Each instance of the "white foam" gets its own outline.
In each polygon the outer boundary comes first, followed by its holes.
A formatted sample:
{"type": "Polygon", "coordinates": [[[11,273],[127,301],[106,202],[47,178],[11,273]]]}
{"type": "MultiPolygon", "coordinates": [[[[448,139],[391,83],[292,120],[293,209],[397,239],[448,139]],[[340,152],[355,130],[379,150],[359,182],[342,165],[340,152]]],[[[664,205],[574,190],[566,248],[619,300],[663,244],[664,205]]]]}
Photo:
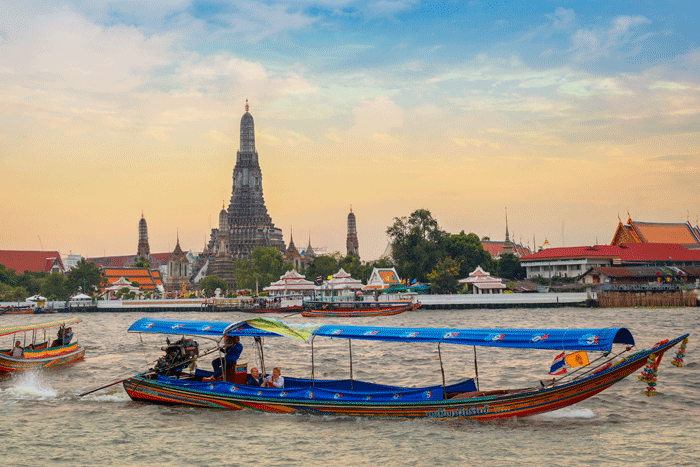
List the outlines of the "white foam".
{"type": "Polygon", "coordinates": [[[108,393],[100,394],[98,393],[89,395],[82,398],[90,401],[103,402],[123,402],[131,400],[129,396],[123,391],[113,391],[108,393]]]}
{"type": "Polygon", "coordinates": [[[565,418],[582,418],[589,419],[595,417],[595,413],[590,409],[570,407],[566,407],[561,409],[540,415],[540,416],[548,418],[560,419],[565,418]]]}
{"type": "Polygon", "coordinates": [[[57,398],[57,391],[51,387],[45,379],[40,371],[25,371],[12,376],[12,385],[4,391],[6,395],[20,399],[36,399],[38,400],[53,399],[57,398]]]}

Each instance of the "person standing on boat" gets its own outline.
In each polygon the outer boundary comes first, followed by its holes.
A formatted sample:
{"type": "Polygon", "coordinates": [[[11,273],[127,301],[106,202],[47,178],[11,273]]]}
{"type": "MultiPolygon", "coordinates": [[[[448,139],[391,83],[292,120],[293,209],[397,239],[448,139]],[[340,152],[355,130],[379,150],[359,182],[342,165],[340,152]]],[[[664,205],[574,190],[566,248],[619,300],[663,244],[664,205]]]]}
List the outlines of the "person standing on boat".
{"type": "Polygon", "coordinates": [[[11,356],[17,358],[23,357],[24,352],[19,340],[17,340],[13,349],[12,348],[11,356]]]}
{"type": "MultiPolygon", "coordinates": [[[[224,358],[226,370],[234,368],[236,363],[242,352],[243,348],[239,336],[227,336],[225,339],[225,347],[218,349],[225,354],[224,358]]],[[[217,358],[212,361],[212,365],[215,373],[212,375],[212,379],[216,379],[222,375],[222,365],[221,358],[217,358]]]]}

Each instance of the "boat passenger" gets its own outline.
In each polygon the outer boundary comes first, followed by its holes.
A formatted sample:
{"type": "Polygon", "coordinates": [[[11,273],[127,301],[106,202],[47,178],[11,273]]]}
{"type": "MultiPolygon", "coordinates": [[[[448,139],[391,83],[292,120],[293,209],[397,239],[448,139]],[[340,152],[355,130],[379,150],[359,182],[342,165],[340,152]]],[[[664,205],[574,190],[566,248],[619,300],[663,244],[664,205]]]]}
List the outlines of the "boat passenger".
{"type": "Polygon", "coordinates": [[[280,367],[274,367],[272,376],[268,376],[265,382],[265,387],[269,387],[282,388],[284,387],[284,379],[281,375],[281,371],[280,367]]]}
{"type": "MultiPolygon", "coordinates": [[[[225,366],[226,370],[234,368],[237,361],[243,349],[239,336],[227,336],[225,339],[225,346],[219,349],[221,352],[225,353],[225,366]]],[[[214,373],[208,380],[218,379],[222,374],[222,367],[221,358],[215,358],[212,362],[214,373]]]]}
{"type": "Polygon", "coordinates": [[[264,380],[257,368],[253,367],[250,371],[250,373],[247,377],[247,382],[245,383],[249,386],[260,387],[264,384],[264,380]]]}
{"type": "Polygon", "coordinates": [[[51,347],[55,347],[69,344],[73,336],[72,328],[68,327],[69,328],[60,327],[57,334],[57,339],[52,342],[51,347]]]}
{"type": "Polygon", "coordinates": [[[22,348],[19,340],[17,340],[14,347],[11,352],[11,356],[16,358],[23,357],[24,352],[23,348],[22,348]]]}

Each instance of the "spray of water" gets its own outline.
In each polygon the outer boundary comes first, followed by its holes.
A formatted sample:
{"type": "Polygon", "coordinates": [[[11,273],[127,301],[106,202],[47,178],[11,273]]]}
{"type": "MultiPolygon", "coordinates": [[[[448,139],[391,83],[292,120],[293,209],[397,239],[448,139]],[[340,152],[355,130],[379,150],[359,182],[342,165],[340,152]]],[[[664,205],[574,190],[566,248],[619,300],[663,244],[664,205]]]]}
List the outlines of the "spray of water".
{"type": "Polygon", "coordinates": [[[49,383],[45,380],[41,371],[26,371],[12,376],[11,386],[3,391],[6,396],[21,399],[34,399],[38,400],[55,399],[57,396],[57,391],[51,387],[49,383]]]}

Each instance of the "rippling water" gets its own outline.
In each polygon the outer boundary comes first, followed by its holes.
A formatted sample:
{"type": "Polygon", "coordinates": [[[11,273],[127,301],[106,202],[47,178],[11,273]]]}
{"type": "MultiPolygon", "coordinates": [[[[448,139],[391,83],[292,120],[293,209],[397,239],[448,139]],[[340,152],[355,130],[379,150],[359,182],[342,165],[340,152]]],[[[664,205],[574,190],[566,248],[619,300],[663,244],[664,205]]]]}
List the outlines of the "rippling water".
{"type": "MultiPolygon", "coordinates": [[[[389,317],[336,320],[350,324],[378,324],[391,326],[482,327],[629,327],[640,348],[690,331],[691,336],[683,369],[669,365],[676,349],[666,355],[660,367],[656,397],[645,397],[644,384],[633,375],[598,395],[572,407],[533,417],[495,422],[361,419],[300,414],[285,415],[179,407],[167,407],[131,402],[120,384],[81,398],[79,394],[145,370],[160,356],[165,336],[128,334],[125,329],[144,314],[84,313],[76,333],[81,345],[86,346],[86,360],[70,366],[0,378],[0,424],[2,465],[194,465],[238,465],[263,462],[269,465],[385,464],[390,465],[514,465],[700,465],[696,444],[700,434],[700,381],[696,343],[700,309],[594,309],[566,308],[558,309],[454,310],[422,310],[389,317]]],[[[353,371],[355,379],[406,385],[440,384],[441,376],[436,346],[352,341],[353,371]]],[[[528,386],[546,377],[554,352],[487,349],[477,349],[481,389],[528,386]]],[[[284,375],[310,377],[311,361],[310,348],[287,339],[267,339],[265,353],[266,367],[281,366],[284,375]]],[[[349,378],[348,342],[326,339],[315,342],[316,378],[349,378]]],[[[448,384],[474,374],[473,348],[444,345],[441,350],[448,384]]],[[[153,317],[232,321],[251,316],[235,313],[161,313],[153,317]]],[[[0,327],[45,321],[47,316],[0,316],[0,327]]],[[[258,366],[251,342],[245,342],[241,361],[258,366]]],[[[11,338],[0,338],[0,347],[9,348],[11,338]]],[[[200,350],[213,345],[200,338],[200,350]]],[[[209,369],[210,356],[198,363],[209,369]]],[[[297,315],[287,321],[303,321],[297,315]]]]}

